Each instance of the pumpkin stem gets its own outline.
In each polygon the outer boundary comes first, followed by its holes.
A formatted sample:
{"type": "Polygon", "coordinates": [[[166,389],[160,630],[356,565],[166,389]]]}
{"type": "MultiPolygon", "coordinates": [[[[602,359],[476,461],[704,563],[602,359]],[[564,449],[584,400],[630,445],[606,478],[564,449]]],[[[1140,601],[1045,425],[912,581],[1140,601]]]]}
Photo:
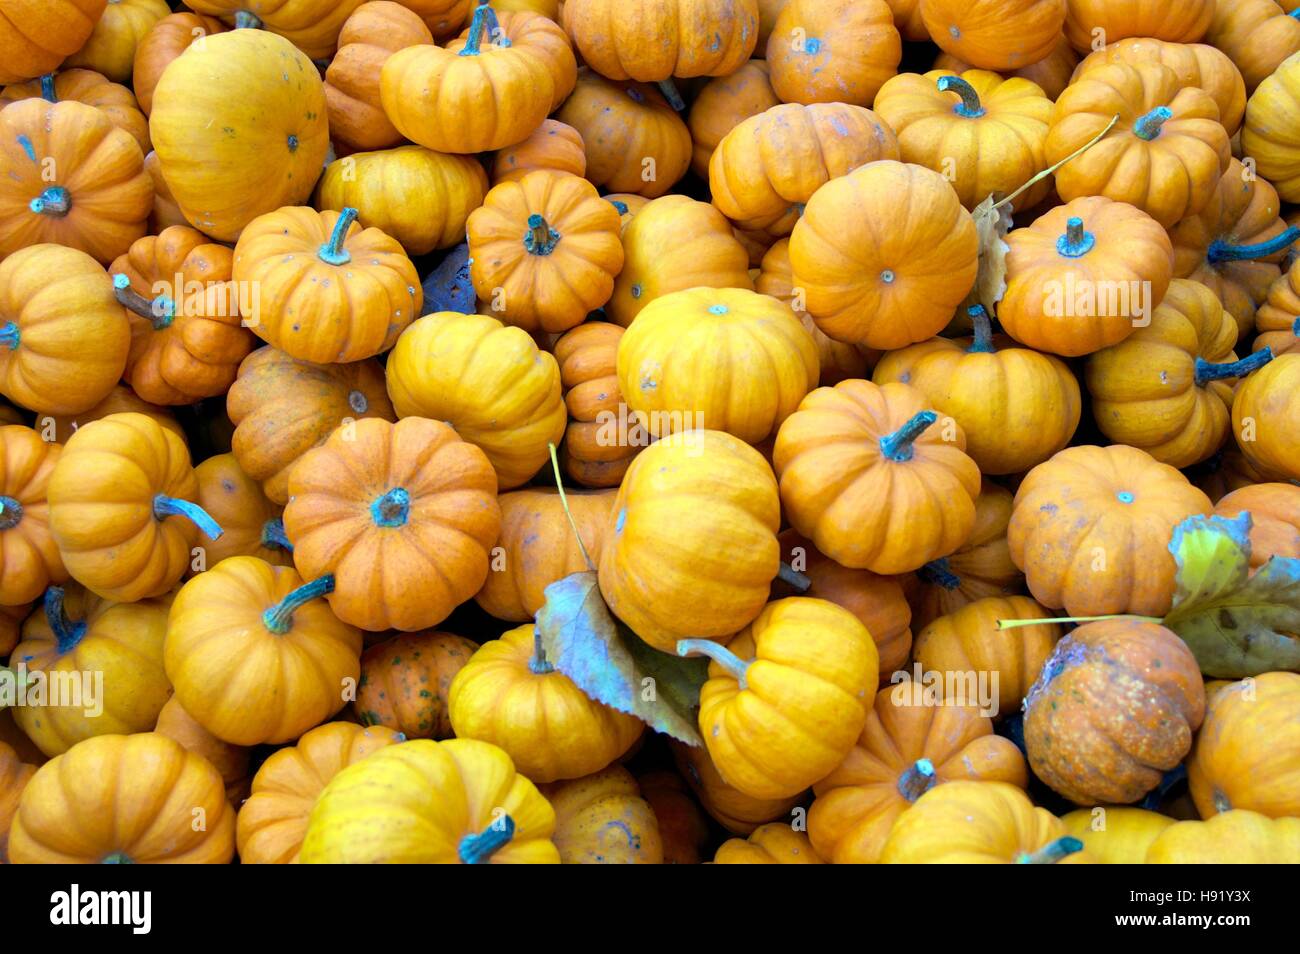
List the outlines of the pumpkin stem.
{"type": "Polygon", "coordinates": [[[18,499],[5,495],[0,495],[0,531],[12,529],[23,519],[23,507],[18,499]]]}
{"type": "Polygon", "coordinates": [[[1297,8],[1289,12],[1287,16],[1297,19],[1300,19],[1300,7],[1297,8]]]}
{"type": "Polygon", "coordinates": [[[137,315],[150,321],[155,330],[162,330],[171,325],[175,317],[175,301],[167,295],[161,295],[152,301],[139,294],[131,286],[130,278],[125,273],[118,273],[112,276],[116,299],[121,305],[137,315]]]}
{"type": "Polygon", "coordinates": [[[238,30],[240,28],[259,29],[263,26],[261,19],[251,12],[246,10],[240,10],[235,13],[235,26],[238,30]]]}
{"type": "Polygon", "coordinates": [[[370,509],[373,521],[378,527],[393,528],[403,526],[408,522],[410,510],[410,496],[408,491],[401,487],[396,487],[377,498],[372,503],[370,509]]]}
{"type": "Polygon", "coordinates": [[[551,254],[562,236],[556,231],[551,229],[545,218],[540,214],[534,213],[529,216],[528,221],[529,232],[524,236],[524,244],[527,252],[534,255],[543,256],[551,254]]]}
{"type": "Polygon", "coordinates": [[[53,72],[40,77],[40,84],[41,94],[44,99],[51,103],[58,103],[55,85],[55,78],[53,72]]]}
{"type": "Polygon", "coordinates": [[[997,620],[997,629],[1004,630],[1044,624],[1069,623],[1080,623],[1118,619],[1128,619],[1156,623],[1163,623],[1163,617],[1143,616],[1132,614],[1111,614],[1109,615],[1026,619],[1012,620],[997,620]]]}
{"type": "Polygon", "coordinates": [[[0,347],[6,347],[12,350],[17,350],[19,346],[21,337],[21,332],[19,326],[14,321],[9,321],[0,327],[0,347]]]}
{"type": "Polygon", "coordinates": [[[1251,245],[1234,245],[1217,238],[1209,247],[1206,258],[1210,264],[1219,264],[1224,262],[1256,259],[1270,256],[1286,249],[1300,237],[1300,226],[1291,226],[1272,239],[1251,245]]]}
{"type": "Polygon", "coordinates": [[[1083,842],[1071,836],[1064,836],[1053,841],[1032,853],[1021,853],[1016,859],[1017,864],[1053,864],[1083,849],[1083,842]]]}
{"type": "Polygon", "coordinates": [[[555,443],[548,443],[549,454],[551,460],[553,473],[563,509],[584,560],[591,572],[596,572],[596,566],[585,546],[569,506],[560,473],[555,443]]]}
{"type": "Polygon", "coordinates": [[[516,829],[515,823],[510,815],[502,814],[481,833],[467,835],[459,842],[458,855],[463,864],[484,864],[489,862],[493,854],[512,840],[516,829]]]}
{"type": "Polygon", "coordinates": [[[900,777],[897,784],[898,791],[909,803],[913,803],[922,795],[937,783],[935,769],[931,760],[927,758],[919,758],[900,777]]]}
{"type": "Polygon", "coordinates": [[[620,200],[608,198],[606,199],[613,205],[620,216],[628,214],[629,209],[626,203],[620,200]]]}
{"type": "Polygon", "coordinates": [[[918,413],[896,431],[881,438],[879,442],[883,456],[892,461],[903,462],[910,460],[914,453],[913,442],[930,426],[937,420],[937,413],[927,410],[918,413]]]}
{"type": "Polygon", "coordinates": [[[102,859],[101,864],[134,864],[134,861],[125,852],[117,851],[107,855],[102,859]]]}
{"type": "Polygon", "coordinates": [[[940,586],[947,590],[952,591],[958,589],[961,585],[961,578],[952,572],[947,557],[931,561],[920,568],[917,573],[925,582],[940,586]]]}
{"type": "Polygon", "coordinates": [[[351,260],[351,255],[343,246],[350,227],[357,218],[358,210],[350,207],[345,207],[340,213],[333,227],[329,241],[318,250],[318,257],[328,264],[339,266],[346,264],[351,260]]]}
{"type": "Polygon", "coordinates": [[[1067,222],[1067,228],[1065,234],[1058,238],[1057,249],[1062,256],[1073,258],[1081,257],[1091,250],[1095,245],[1095,236],[1091,233],[1084,230],[1082,218],[1072,216],[1067,222]]]}
{"type": "Polygon", "coordinates": [[[804,593],[811,589],[812,581],[808,576],[796,570],[783,560],[779,566],[777,575],[779,579],[799,592],[804,593]]]}
{"type": "Polygon", "coordinates": [[[199,505],[162,494],[158,494],[153,501],[153,510],[155,518],[161,521],[170,516],[177,515],[187,517],[211,540],[218,540],[224,532],[220,525],[199,505]]]}
{"type": "Polygon", "coordinates": [[[511,47],[511,41],[505,36],[495,12],[491,7],[488,0],[480,0],[480,4],[475,10],[472,18],[468,37],[465,45],[458,55],[463,56],[475,56],[480,54],[483,41],[483,35],[486,28],[489,44],[494,43],[499,47],[511,47]]]}
{"type": "Polygon", "coordinates": [[[685,102],[674,82],[672,78],[668,78],[658,82],[658,87],[674,111],[681,112],[685,110],[686,106],[685,102]]]}
{"type": "Polygon", "coordinates": [[[1203,388],[1212,381],[1228,378],[1238,378],[1243,377],[1270,362],[1274,356],[1270,347],[1265,348],[1235,362],[1211,363],[1198,356],[1195,363],[1195,383],[1203,388]]]}
{"type": "Polygon", "coordinates": [[[687,656],[693,653],[699,653],[708,657],[719,665],[735,678],[742,690],[747,688],[746,674],[750,663],[742,660],[726,647],[719,643],[706,639],[692,638],[677,641],[676,650],[678,656],[687,656]]]}
{"type": "Polygon", "coordinates": [[[1168,107],[1162,106],[1150,111],[1141,117],[1134,123],[1133,132],[1137,137],[1146,141],[1152,140],[1158,136],[1164,123],[1173,117],[1173,113],[1168,107]]]}
{"type": "Polygon", "coordinates": [[[266,548],[276,548],[291,552],[293,547],[286,534],[282,517],[276,517],[269,520],[264,524],[261,539],[262,546],[266,548]]]}
{"type": "Polygon", "coordinates": [[[265,610],[262,617],[264,625],[268,631],[276,635],[284,635],[293,627],[293,615],[300,607],[313,600],[333,592],[335,585],[335,578],[333,574],[326,574],[287,593],[279,603],[265,610]]]}
{"type": "Polygon", "coordinates": [[[1215,788],[1212,796],[1214,809],[1220,813],[1226,812],[1232,810],[1233,806],[1227,795],[1217,788],[1215,788]]]}
{"type": "Polygon", "coordinates": [[[937,81],[937,88],[943,92],[951,91],[957,93],[960,97],[960,102],[954,106],[953,112],[965,118],[979,118],[985,114],[977,92],[968,82],[956,75],[940,77],[937,81]]]}
{"type": "Polygon", "coordinates": [[[49,586],[44,595],[44,610],[47,622],[56,640],[57,653],[66,654],[75,648],[84,636],[88,628],[86,620],[73,621],[67,615],[64,602],[65,592],[61,586],[49,586]]]}
{"type": "Polygon", "coordinates": [[[974,336],[972,343],[967,349],[967,353],[994,353],[996,349],[993,344],[992,337],[992,325],[987,312],[982,305],[976,304],[968,308],[968,314],[973,322],[974,336]]]}
{"type": "Polygon", "coordinates": [[[53,186],[44,190],[41,195],[31,200],[28,207],[33,213],[47,215],[57,218],[61,218],[67,215],[71,206],[71,198],[67,188],[60,186],[53,186]]]}
{"type": "Polygon", "coordinates": [[[534,625],[534,651],[529,663],[529,671],[537,675],[545,675],[555,672],[555,667],[547,660],[541,637],[540,627],[534,625]]]}

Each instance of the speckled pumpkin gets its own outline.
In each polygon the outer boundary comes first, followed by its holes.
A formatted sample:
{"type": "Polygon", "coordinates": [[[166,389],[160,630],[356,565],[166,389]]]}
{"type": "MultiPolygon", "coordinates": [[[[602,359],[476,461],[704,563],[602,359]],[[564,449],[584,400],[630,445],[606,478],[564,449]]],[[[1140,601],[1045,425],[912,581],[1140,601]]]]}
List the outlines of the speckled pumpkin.
{"type": "Polygon", "coordinates": [[[788,0],[775,20],[765,48],[773,88],[785,103],[843,102],[869,107],[883,83],[897,71],[902,52],[901,38],[886,0],[788,0]]]}
{"type": "Polygon", "coordinates": [[[478,649],[477,643],[451,633],[430,631],[396,636],[367,648],[361,659],[361,675],[352,709],[365,725],[379,725],[395,730],[407,738],[430,738],[439,740],[451,737],[452,730],[447,708],[448,691],[452,680],[478,649]]]}
{"type": "Polygon", "coordinates": [[[664,848],[656,815],[648,802],[642,796],[636,779],[623,767],[615,765],[585,777],[543,785],[539,790],[556,812],[556,829],[552,839],[560,853],[561,862],[567,864],[664,864],[664,848]]]}

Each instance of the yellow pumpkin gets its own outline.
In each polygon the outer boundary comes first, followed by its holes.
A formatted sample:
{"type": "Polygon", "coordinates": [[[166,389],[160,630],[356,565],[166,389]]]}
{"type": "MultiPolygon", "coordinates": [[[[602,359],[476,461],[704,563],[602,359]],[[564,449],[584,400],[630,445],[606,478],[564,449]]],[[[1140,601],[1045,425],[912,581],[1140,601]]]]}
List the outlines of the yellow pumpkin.
{"type": "Polygon", "coordinates": [[[262,487],[243,470],[234,454],[228,453],[210,457],[194,468],[198,483],[198,503],[224,530],[220,539],[204,543],[204,566],[214,566],[228,557],[240,555],[257,557],[269,563],[287,566],[292,565],[292,545],[285,533],[282,516],[283,508],[267,499],[262,487]]]}
{"type": "Polygon", "coordinates": [[[556,829],[552,839],[559,851],[561,862],[567,864],[664,864],[664,847],[654,809],[642,796],[637,780],[623,767],[615,765],[584,777],[542,786],[540,790],[556,813],[556,829]]]}
{"type": "Polygon", "coordinates": [[[137,46],[159,20],[172,12],[165,0],[110,0],[86,43],[74,54],[64,61],[63,67],[85,67],[96,71],[119,83],[127,82],[131,78],[137,46]]]}
{"type": "Polygon", "coordinates": [[[1060,817],[1067,832],[1082,842],[1086,851],[1101,864],[1144,864],[1149,847],[1164,830],[1175,823],[1174,818],[1141,808],[1100,806],[1092,808],[1081,808],[1060,817]]]}
{"type": "Polygon", "coordinates": [[[1168,827],[1150,844],[1145,859],[1146,864],[1300,864],[1300,818],[1272,818],[1244,809],[1237,809],[1218,814],[1204,821],[1182,821],[1168,827]]]}
{"type": "Polygon", "coordinates": [[[826,864],[815,851],[807,834],[795,830],[788,824],[767,824],[758,828],[746,839],[735,838],[729,840],[719,847],[712,863],[717,864],[826,864]]]}

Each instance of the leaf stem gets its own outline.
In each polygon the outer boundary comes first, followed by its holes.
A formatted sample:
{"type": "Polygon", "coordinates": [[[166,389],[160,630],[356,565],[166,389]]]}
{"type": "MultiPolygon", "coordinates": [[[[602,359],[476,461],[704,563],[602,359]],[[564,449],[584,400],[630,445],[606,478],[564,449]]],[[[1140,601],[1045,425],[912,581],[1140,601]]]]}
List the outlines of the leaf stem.
{"type": "Polygon", "coordinates": [[[998,208],[1012,201],[1030,187],[1047,176],[1052,174],[1058,169],[1090,148],[1106,136],[1119,120],[1120,116],[1116,114],[1103,130],[1078,149],[1056,163],[1037,173],[1018,188],[998,202],[994,204],[993,208],[998,208]]]}
{"type": "Polygon", "coordinates": [[[1069,617],[1042,618],[1011,620],[997,620],[997,629],[1004,630],[1043,624],[1066,623],[1079,623],[1117,619],[1128,619],[1163,624],[1163,618],[1130,614],[1111,614],[1109,615],[1069,617]]]}
{"type": "Polygon", "coordinates": [[[597,568],[583,542],[575,520],[570,509],[560,475],[556,447],[554,443],[548,443],[549,452],[556,483],[563,509],[570,525],[582,555],[589,569],[593,572],[597,572],[597,568]]]}

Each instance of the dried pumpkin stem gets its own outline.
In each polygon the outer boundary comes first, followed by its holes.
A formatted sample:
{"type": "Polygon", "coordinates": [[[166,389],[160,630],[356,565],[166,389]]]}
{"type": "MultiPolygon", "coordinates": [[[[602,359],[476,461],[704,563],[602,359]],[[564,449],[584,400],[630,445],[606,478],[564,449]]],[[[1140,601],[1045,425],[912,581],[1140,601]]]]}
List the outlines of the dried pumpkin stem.
{"type": "Polygon", "coordinates": [[[568,503],[566,494],[562,482],[555,443],[548,443],[549,452],[553,473],[563,509],[584,560],[591,572],[596,572],[597,568],[584,544],[568,503]]]}
{"type": "Polygon", "coordinates": [[[904,462],[912,459],[914,452],[913,442],[938,419],[935,411],[920,411],[896,431],[881,438],[879,442],[882,453],[887,459],[898,462],[904,462]]]}
{"type": "Polygon", "coordinates": [[[546,675],[555,671],[555,667],[547,660],[541,637],[541,627],[534,625],[534,650],[533,655],[529,662],[529,671],[537,675],[546,675]]]}
{"type": "Polygon", "coordinates": [[[1037,173],[1011,193],[996,203],[992,208],[996,209],[1011,202],[1026,190],[1081,154],[1103,139],[1118,122],[1120,117],[1117,113],[1102,131],[1076,150],[1056,163],[1037,173]]]}
{"type": "Polygon", "coordinates": [[[676,650],[678,656],[687,656],[693,653],[705,655],[718,664],[736,679],[741,689],[747,689],[746,675],[750,663],[742,660],[729,649],[719,643],[707,639],[692,638],[677,641],[676,650]]]}
{"type": "Polygon", "coordinates": [[[40,77],[40,84],[41,94],[44,99],[51,103],[57,103],[58,101],[55,84],[55,78],[53,72],[40,77]]]}
{"type": "Polygon", "coordinates": [[[997,620],[997,629],[1003,630],[1043,624],[1072,623],[1080,623],[1118,619],[1128,619],[1162,624],[1164,620],[1160,617],[1144,616],[1132,614],[1112,614],[1108,615],[1025,619],[1011,620],[997,620]]]}
{"type": "Polygon", "coordinates": [[[11,350],[17,350],[19,346],[21,338],[21,332],[19,326],[14,321],[9,321],[0,327],[0,347],[5,347],[11,350]]]}
{"type": "Polygon", "coordinates": [[[937,783],[936,771],[931,760],[927,758],[919,758],[899,778],[897,788],[901,796],[909,802],[914,802],[937,783]]]}
{"type": "Polygon", "coordinates": [[[1017,864],[1053,864],[1083,849],[1083,842],[1071,836],[1064,836],[1053,841],[1032,853],[1021,853],[1016,859],[1017,864]]]}
{"type": "Polygon", "coordinates": [[[120,304],[135,314],[150,321],[155,330],[162,330],[171,325],[175,317],[176,303],[170,296],[162,295],[151,301],[132,289],[129,276],[123,273],[118,273],[113,276],[115,296],[120,304]]]}
{"type": "Polygon", "coordinates": [[[1162,125],[1173,117],[1173,113],[1168,107],[1163,106],[1153,109],[1141,117],[1134,123],[1133,132],[1138,138],[1148,141],[1155,139],[1160,133],[1162,125]]]}
{"type": "Polygon", "coordinates": [[[87,624],[85,620],[72,620],[68,617],[65,606],[65,590],[59,586],[49,586],[44,595],[43,607],[47,623],[56,640],[56,649],[61,654],[69,652],[77,646],[87,631],[87,624]]]}
{"type": "Polygon", "coordinates": [[[463,864],[484,864],[489,862],[493,854],[511,841],[516,831],[515,823],[510,815],[502,814],[481,833],[467,835],[459,842],[458,855],[463,864]]]}
{"type": "Polygon", "coordinates": [[[329,241],[318,250],[318,257],[327,264],[339,266],[346,264],[351,260],[351,256],[344,246],[347,234],[358,214],[358,210],[351,207],[345,207],[340,213],[333,227],[329,241]]]}
{"type": "Polygon", "coordinates": [[[1076,216],[1068,219],[1065,233],[1058,238],[1056,245],[1058,253],[1069,258],[1079,258],[1091,251],[1095,245],[1095,236],[1084,229],[1083,220],[1076,216]]]}
{"type": "Polygon", "coordinates": [[[671,77],[658,82],[658,87],[671,107],[677,112],[681,112],[685,110],[686,106],[685,102],[674,82],[671,77]]]}
{"type": "Polygon", "coordinates": [[[0,495],[0,531],[8,530],[18,525],[23,516],[23,508],[21,502],[14,498],[6,495],[0,495]]]}
{"type": "Polygon", "coordinates": [[[331,593],[335,587],[335,578],[333,574],[326,574],[291,591],[277,604],[265,610],[262,619],[267,630],[276,635],[284,635],[292,628],[294,613],[306,603],[331,593]]]}
{"type": "Polygon", "coordinates": [[[960,102],[954,106],[953,112],[965,118],[978,118],[986,114],[977,92],[970,83],[958,76],[952,75],[940,77],[937,81],[937,87],[941,92],[955,91],[960,97],[960,102]]]}
{"type": "Polygon", "coordinates": [[[191,502],[170,497],[164,494],[158,494],[153,501],[153,511],[155,518],[161,521],[171,516],[184,516],[190,520],[211,540],[218,540],[224,532],[220,525],[200,506],[191,502]]]}
{"type": "Polygon", "coordinates": [[[977,304],[968,307],[968,314],[972,321],[974,336],[972,343],[967,349],[967,353],[994,353],[996,349],[993,344],[992,337],[992,325],[987,312],[982,305],[977,304]]]}
{"type": "Polygon", "coordinates": [[[57,218],[65,217],[71,209],[71,196],[67,189],[61,186],[51,186],[43,191],[40,196],[32,199],[29,204],[29,208],[33,213],[46,215],[57,218]]]}
{"type": "Polygon", "coordinates": [[[276,548],[291,552],[294,547],[286,535],[282,517],[276,517],[269,520],[264,524],[261,538],[262,546],[269,549],[276,548]]]}
{"type": "Polygon", "coordinates": [[[525,250],[530,254],[541,256],[546,256],[553,252],[561,237],[560,233],[552,229],[542,214],[534,213],[529,216],[527,222],[529,230],[524,239],[525,250]]]}
{"type": "Polygon", "coordinates": [[[931,561],[923,566],[917,571],[919,576],[926,582],[940,586],[947,590],[952,591],[958,589],[961,585],[961,578],[951,571],[948,558],[944,557],[931,561]]]}
{"type": "Polygon", "coordinates": [[[244,10],[240,10],[235,13],[235,28],[261,29],[262,25],[262,20],[250,11],[244,10]]]}
{"type": "Polygon", "coordinates": [[[789,564],[783,561],[779,565],[777,577],[800,593],[806,593],[812,586],[812,581],[808,576],[796,570],[789,564]]]}
{"type": "Polygon", "coordinates": [[[1274,356],[1270,347],[1265,348],[1235,362],[1216,363],[1208,362],[1198,356],[1195,363],[1195,383],[1202,388],[1212,381],[1228,378],[1237,378],[1245,376],[1270,362],[1274,356]]]}
{"type": "Polygon", "coordinates": [[[1291,226],[1272,239],[1259,243],[1247,245],[1233,245],[1219,238],[1212,242],[1205,257],[1210,264],[1219,264],[1223,262],[1249,260],[1267,257],[1284,251],[1300,237],[1300,226],[1291,226]]]}

